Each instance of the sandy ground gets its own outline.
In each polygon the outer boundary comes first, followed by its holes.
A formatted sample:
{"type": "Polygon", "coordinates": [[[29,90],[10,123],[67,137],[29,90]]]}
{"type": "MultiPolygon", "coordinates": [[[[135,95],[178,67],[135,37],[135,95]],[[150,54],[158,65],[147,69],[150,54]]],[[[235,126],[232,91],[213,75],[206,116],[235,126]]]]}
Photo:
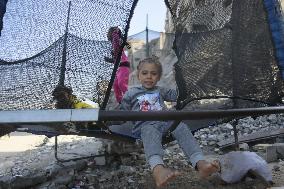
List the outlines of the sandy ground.
{"type": "MultiPolygon", "coordinates": [[[[0,176],[7,174],[15,176],[16,175],[25,175],[37,170],[40,171],[53,164],[56,162],[54,151],[54,146],[55,142],[54,137],[48,138],[42,135],[34,135],[27,133],[18,132],[14,132],[9,135],[7,135],[0,138],[0,176]]],[[[61,159],[84,156],[88,156],[99,153],[97,152],[102,148],[102,143],[98,139],[87,137],[81,136],[70,135],[66,136],[58,136],[58,157],[61,159]]]]}
{"type": "Polygon", "coordinates": [[[5,153],[22,152],[26,151],[27,150],[31,150],[35,149],[40,145],[41,145],[46,137],[42,135],[33,135],[26,133],[16,132],[14,132],[9,135],[6,135],[0,138],[0,152],[1,154],[5,153]]]}

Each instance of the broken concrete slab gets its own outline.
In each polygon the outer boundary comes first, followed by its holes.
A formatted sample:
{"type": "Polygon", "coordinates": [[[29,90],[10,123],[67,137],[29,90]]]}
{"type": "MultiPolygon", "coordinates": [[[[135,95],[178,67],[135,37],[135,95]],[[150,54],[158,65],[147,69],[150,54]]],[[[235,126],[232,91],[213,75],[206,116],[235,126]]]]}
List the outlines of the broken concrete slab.
{"type": "Polygon", "coordinates": [[[273,162],[278,160],[284,158],[284,143],[276,143],[274,144],[258,144],[253,147],[254,149],[258,151],[262,151],[265,152],[265,158],[267,162],[273,162]]]}
{"type": "Polygon", "coordinates": [[[265,158],[267,162],[272,162],[277,161],[278,158],[276,146],[268,146],[266,149],[265,158]]]}

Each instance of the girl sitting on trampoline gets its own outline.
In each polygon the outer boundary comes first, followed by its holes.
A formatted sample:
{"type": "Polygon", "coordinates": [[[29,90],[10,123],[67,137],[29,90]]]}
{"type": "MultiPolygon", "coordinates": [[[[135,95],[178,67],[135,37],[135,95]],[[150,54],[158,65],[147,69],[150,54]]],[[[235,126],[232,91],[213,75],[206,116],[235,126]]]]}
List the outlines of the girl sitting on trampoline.
{"type": "MultiPolygon", "coordinates": [[[[153,57],[140,61],[137,67],[138,79],[142,85],[140,86],[129,89],[124,96],[121,103],[120,109],[124,110],[143,111],[159,111],[167,109],[163,101],[170,101],[172,102],[177,100],[177,92],[172,89],[167,89],[156,85],[162,74],[162,67],[157,57],[153,57]]],[[[172,122],[160,121],[136,121],[133,130],[133,134],[142,140],[146,157],[146,159],[150,166],[157,186],[160,187],[165,185],[170,180],[180,175],[179,171],[168,168],[164,165],[163,158],[164,154],[162,144],[162,138],[167,132],[172,122]]],[[[171,133],[177,141],[194,168],[198,171],[201,177],[207,177],[217,170],[216,169],[213,164],[206,161],[198,143],[193,136],[188,126],[181,122],[176,129],[171,133]]]]}

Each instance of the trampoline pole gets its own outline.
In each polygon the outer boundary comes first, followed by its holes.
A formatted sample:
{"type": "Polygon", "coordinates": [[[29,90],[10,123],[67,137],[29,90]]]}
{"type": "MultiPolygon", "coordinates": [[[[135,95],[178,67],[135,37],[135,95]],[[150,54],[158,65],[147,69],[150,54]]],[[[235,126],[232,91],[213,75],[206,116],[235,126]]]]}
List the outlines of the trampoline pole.
{"type": "Polygon", "coordinates": [[[234,120],[232,125],[233,125],[234,138],[235,142],[235,150],[238,151],[240,150],[239,145],[238,135],[237,122],[239,121],[235,120],[234,120]]]}

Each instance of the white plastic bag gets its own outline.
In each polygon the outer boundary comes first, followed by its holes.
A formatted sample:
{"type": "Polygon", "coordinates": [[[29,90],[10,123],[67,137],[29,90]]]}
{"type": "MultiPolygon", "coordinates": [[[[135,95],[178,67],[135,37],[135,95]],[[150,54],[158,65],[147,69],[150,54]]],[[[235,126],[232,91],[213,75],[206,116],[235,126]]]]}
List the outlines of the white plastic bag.
{"type": "Polygon", "coordinates": [[[247,174],[250,169],[259,175],[267,182],[271,182],[272,180],[272,174],[268,166],[267,162],[255,153],[254,152],[242,151],[234,151],[228,153],[221,156],[219,160],[221,168],[220,177],[221,175],[222,180],[228,183],[234,183],[239,181],[247,174]]]}

